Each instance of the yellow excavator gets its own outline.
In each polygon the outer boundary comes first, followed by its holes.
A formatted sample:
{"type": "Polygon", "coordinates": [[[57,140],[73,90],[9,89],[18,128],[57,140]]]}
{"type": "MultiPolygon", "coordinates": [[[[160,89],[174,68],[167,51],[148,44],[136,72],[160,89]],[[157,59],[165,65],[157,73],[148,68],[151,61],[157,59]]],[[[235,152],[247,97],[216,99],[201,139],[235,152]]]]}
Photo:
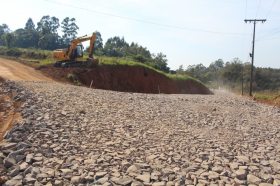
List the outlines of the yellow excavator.
{"type": "Polygon", "coordinates": [[[57,49],[53,51],[53,56],[56,61],[54,65],[56,67],[89,67],[93,65],[98,64],[98,60],[94,59],[93,56],[94,45],[96,38],[96,34],[94,33],[93,32],[92,36],[87,36],[87,35],[73,39],[68,47],[69,48],[61,49],[57,49]],[[82,42],[88,41],[89,39],[90,43],[89,50],[89,55],[86,61],[83,58],[83,47],[82,42]]]}

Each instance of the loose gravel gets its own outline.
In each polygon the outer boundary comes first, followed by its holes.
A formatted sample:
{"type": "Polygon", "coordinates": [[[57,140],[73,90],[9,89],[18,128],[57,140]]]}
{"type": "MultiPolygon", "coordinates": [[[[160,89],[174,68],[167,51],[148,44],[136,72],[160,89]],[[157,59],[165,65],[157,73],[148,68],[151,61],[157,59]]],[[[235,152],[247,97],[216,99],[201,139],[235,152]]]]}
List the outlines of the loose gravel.
{"type": "Polygon", "coordinates": [[[142,186],[221,185],[280,185],[280,108],[265,105],[225,92],[218,92],[214,95],[174,95],[125,93],[92,89],[55,83],[33,82],[7,82],[0,85],[2,92],[17,92],[15,98],[23,102],[20,111],[24,119],[4,136],[5,140],[0,146],[0,169],[2,176],[2,180],[7,180],[4,185],[101,185],[107,186],[120,185],[142,186]]]}

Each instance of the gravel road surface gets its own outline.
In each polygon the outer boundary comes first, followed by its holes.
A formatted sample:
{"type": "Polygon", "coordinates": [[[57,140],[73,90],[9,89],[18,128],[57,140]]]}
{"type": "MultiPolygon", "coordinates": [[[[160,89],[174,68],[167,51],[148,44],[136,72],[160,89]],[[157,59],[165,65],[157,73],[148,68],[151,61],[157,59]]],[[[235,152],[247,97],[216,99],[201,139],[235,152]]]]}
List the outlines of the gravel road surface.
{"type": "Polygon", "coordinates": [[[17,92],[15,98],[23,102],[20,111],[24,119],[5,135],[5,141],[0,146],[0,168],[3,180],[7,178],[5,185],[128,185],[134,186],[211,185],[280,185],[280,112],[279,108],[261,104],[224,92],[218,92],[214,95],[159,95],[113,92],[47,82],[8,82],[1,85],[3,92],[17,92]]]}

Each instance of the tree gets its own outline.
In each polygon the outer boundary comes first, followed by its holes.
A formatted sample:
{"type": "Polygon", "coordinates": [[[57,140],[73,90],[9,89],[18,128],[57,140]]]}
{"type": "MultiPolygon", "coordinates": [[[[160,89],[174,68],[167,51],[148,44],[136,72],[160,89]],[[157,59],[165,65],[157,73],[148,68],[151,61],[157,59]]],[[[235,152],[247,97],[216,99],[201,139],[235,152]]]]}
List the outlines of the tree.
{"type": "Polygon", "coordinates": [[[21,29],[16,29],[18,30],[14,31],[15,42],[15,46],[25,48],[33,47],[36,48],[38,44],[39,36],[37,31],[33,30],[21,29]]]}
{"type": "Polygon", "coordinates": [[[121,38],[117,36],[116,36],[112,38],[109,38],[105,44],[104,49],[104,54],[108,56],[119,57],[121,57],[125,56],[127,48],[129,47],[129,45],[124,39],[124,37],[121,38]]]}
{"type": "Polygon", "coordinates": [[[37,31],[41,32],[43,35],[52,33],[53,34],[57,33],[57,29],[58,29],[60,25],[59,23],[59,19],[53,16],[54,17],[50,17],[49,15],[46,15],[41,18],[40,22],[37,23],[37,31]]]}
{"type": "Polygon", "coordinates": [[[7,24],[3,24],[1,25],[0,26],[0,45],[5,45],[5,34],[9,32],[10,32],[10,30],[7,24]]]}
{"type": "Polygon", "coordinates": [[[59,47],[60,36],[58,35],[57,30],[58,29],[60,25],[59,23],[59,19],[55,17],[50,17],[48,14],[47,16],[43,16],[40,21],[40,22],[37,23],[37,29],[36,29],[39,33],[39,39],[38,44],[39,48],[43,49],[47,49],[51,50],[59,47]]]}
{"type": "Polygon", "coordinates": [[[25,28],[23,29],[30,30],[34,31],[35,29],[35,25],[32,19],[30,18],[29,18],[25,25],[25,28]]]}
{"type": "Polygon", "coordinates": [[[168,60],[166,59],[166,55],[164,55],[164,54],[160,52],[161,53],[159,53],[155,56],[154,57],[153,62],[155,66],[155,68],[165,72],[169,72],[170,68],[167,66],[167,62],[168,60]]]}
{"type": "Polygon", "coordinates": [[[75,38],[76,38],[77,32],[77,30],[80,28],[76,25],[75,21],[77,20],[75,18],[71,18],[67,17],[61,22],[62,32],[63,32],[62,41],[63,45],[66,46],[75,38]]]}
{"type": "Polygon", "coordinates": [[[6,45],[9,49],[11,47],[14,40],[14,35],[11,33],[6,33],[4,36],[6,45]]]}
{"type": "Polygon", "coordinates": [[[207,69],[203,64],[199,64],[195,65],[189,65],[186,71],[187,74],[193,77],[198,79],[203,82],[208,82],[209,80],[206,75],[207,69]]]}
{"type": "Polygon", "coordinates": [[[180,65],[178,69],[176,71],[177,74],[184,74],[185,73],[184,70],[183,65],[180,65]]]}
{"type": "Polygon", "coordinates": [[[96,32],[96,39],[94,49],[95,47],[95,53],[99,51],[100,52],[103,48],[103,40],[100,32],[96,31],[95,34],[96,32]]]}

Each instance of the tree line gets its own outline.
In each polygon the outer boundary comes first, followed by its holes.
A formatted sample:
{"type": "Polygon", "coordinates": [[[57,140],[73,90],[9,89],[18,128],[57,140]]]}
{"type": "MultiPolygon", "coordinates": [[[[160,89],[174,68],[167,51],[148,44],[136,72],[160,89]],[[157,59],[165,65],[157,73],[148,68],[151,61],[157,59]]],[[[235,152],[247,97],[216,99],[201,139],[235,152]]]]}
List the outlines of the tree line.
{"type": "MultiPolygon", "coordinates": [[[[231,89],[241,90],[242,78],[244,83],[244,90],[247,91],[249,90],[250,75],[251,67],[251,63],[243,63],[239,58],[235,58],[228,62],[224,62],[221,58],[213,62],[206,68],[203,64],[191,65],[184,69],[182,65],[175,71],[179,74],[187,74],[193,77],[198,79],[204,83],[209,85],[215,88],[222,87],[227,87],[231,89]]],[[[254,67],[253,82],[253,87],[255,91],[270,90],[275,91],[280,90],[280,69],[254,67]]]]}
{"type": "MultiPolygon", "coordinates": [[[[29,18],[26,23],[24,28],[20,28],[14,31],[10,30],[7,24],[0,25],[0,46],[14,47],[25,48],[32,48],[48,50],[52,50],[60,48],[66,48],[73,39],[77,37],[77,33],[79,29],[78,25],[76,23],[76,19],[67,17],[60,22],[58,18],[54,16],[45,15],[41,18],[39,22],[35,25],[32,19],[33,18],[29,18]],[[60,29],[62,34],[57,33],[60,29]]],[[[135,42],[129,43],[125,41],[124,37],[115,36],[110,38],[103,45],[103,40],[100,32],[96,31],[97,38],[95,44],[95,48],[94,53],[97,55],[102,55],[112,57],[127,57],[132,59],[138,62],[144,63],[165,72],[169,72],[170,68],[168,67],[166,55],[162,53],[154,54],[150,52],[147,48],[142,46],[135,42]]]]}

